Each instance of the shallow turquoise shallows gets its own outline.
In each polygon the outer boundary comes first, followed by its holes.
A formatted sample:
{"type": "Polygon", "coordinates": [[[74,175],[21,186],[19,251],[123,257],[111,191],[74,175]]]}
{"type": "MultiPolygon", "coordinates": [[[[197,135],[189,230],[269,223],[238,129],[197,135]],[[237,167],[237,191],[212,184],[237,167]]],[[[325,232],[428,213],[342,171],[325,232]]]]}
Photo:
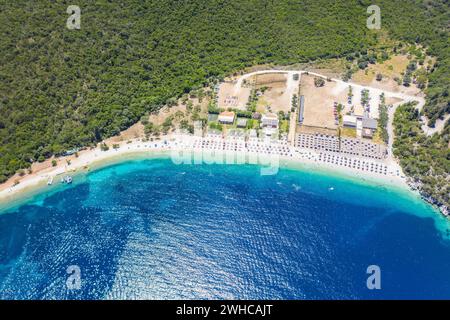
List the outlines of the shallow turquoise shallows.
{"type": "Polygon", "coordinates": [[[38,195],[13,209],[3,210],[0,216],[0,299],[115,299],[119,298],[142,299],[199,299],[208,298],[231,299],[341,299],[450,298],[450,240],[447,222],[429,206],[408,191],[375,185],[357,183],[335,175],[304,170],[281,169],[275,176],[261,176],[258,166],[192,165],[175,165],[168,159],[158,159],[130,161],[105,167],[87,174],[75,176],[72,186],[58,186],[47,193],[38,195]],[[380,267],[380,290],[369,290],[367,286],[367,268],[372,265],[380,267]]]}

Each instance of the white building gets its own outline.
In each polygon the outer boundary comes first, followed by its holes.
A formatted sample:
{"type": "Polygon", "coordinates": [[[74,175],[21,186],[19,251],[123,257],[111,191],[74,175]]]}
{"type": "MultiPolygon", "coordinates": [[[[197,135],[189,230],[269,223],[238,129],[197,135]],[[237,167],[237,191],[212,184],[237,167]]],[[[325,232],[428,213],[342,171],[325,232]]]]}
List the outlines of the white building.
{"type": "Polygon", "coordinates": [[[218,121],[223,124],[233,124],[235,119],[235,113],[233,112],[226,111],[219,114],[218,121]]]}
{"type": "Polygon", "coordinates": [[[351,127],[356,128],[357,124],[357,118],[356,116],[344,115],[343,118],[343,125],[346,127],[351,127]]]}
{"type": "Polygon", "coordinates": [[[378,127],[378,122],[376,119],[368,118],[364,118],[362,119],[362,123],[363,131],[362,136],[366,138],[373,138],[374,133],[377,131],[378,127]]]}
{"type": "Polygon", "coordinates": [[[261,122],[262,127],[278,128],[279,120],[277,115],[273,113],[269,113],[262,115],[261,122]]]}
{"type": "Polygon", "coordinates": [[[369,129],[375,131],[377,130],[378,126],[378,121],[376,119],[368,118],[363,118],[362,120],[362,124],[364,129],[369,129]]]}
{"type": "Polygon", "coordinates": [[[361,118],[357,118],[356,127],[356,133],[358,138],[361,138],[362,136],[363,127],[363,123],[361,118]]]}

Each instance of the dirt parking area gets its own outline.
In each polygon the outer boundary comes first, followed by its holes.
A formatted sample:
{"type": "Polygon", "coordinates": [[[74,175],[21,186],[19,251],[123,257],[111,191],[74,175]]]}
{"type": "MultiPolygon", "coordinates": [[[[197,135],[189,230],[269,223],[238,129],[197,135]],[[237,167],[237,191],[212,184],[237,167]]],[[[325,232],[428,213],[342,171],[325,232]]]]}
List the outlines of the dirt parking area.
{"type": "Polygon", "coordinates": [[[318,127],[333,129],[337,128],[333,111],[334,102],[345,104],[347,104],[348,88],[343,87],[342,85],[334,82],[327,82],[326,80],[324,87],[316,87],[314,83],[315,76],[306,75],[302,75],[301,80],[301,85],[300,94],[305,97],[304,121],[303,123],[305,126],[318,127]]]}
{"type": "Polygon", "coordinates": [[[255,83],[256,85],[256,89],[266,88],[264,94],[259,98],[258,105],[258,110],[263,110],[266,106],[270,106],[272,112],[279,112],[277,111],[289,112],[291,108],[292,100],[291,102],[292,93],[288,85],[289,80],[287,74],[264,74],[260,75],[257,75],[255,83]]]}

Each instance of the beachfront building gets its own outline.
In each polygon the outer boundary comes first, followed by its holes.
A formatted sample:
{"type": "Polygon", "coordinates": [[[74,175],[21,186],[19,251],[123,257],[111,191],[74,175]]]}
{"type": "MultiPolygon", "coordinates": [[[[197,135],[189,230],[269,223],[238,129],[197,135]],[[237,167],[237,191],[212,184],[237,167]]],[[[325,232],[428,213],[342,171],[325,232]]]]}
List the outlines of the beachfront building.
{"type": "Polygon", "coordinates": [[[257,120],[261,120],[261,114],[258,112],[253,112],[252,115],[252,119],[257,120]]]}
{"type": "Polygon", "coordinates": [[[277,115],[273,113],[267,113],[263,115],[262,114],[261,123],[261,127],[272,128],[278,128],[279,120],[277,115]]]}
{"type": "Polygon", "coordinates": [[[365,116],[351,115],[343,115],[343,123],[344,127],[356,129],[356,134],[358,138],[364,137],[365,138],[372,138],[378,127],[378,120],[368,117],[366,112],[365,116]]]}
{"type": "Polygon", "coordinates": [[[230,111],[223,111],[225,112],[220,113],[218,119],[219,122],[223,124],[233,124],[235,119],[235,113],[230,111]]]}
{"type": "Polygon", "coordinates": [[[359,139],[360,138],[362,137],[363,125],[362,120],[361,118],[357,118],[356,125],[356,135],[359,139]]]}
{"type": "Polygon", "coordinates": [[[301,96],[300,97],[299,105],[298,122],[300,125],[303,124],[304,118],[304,105],[305,99],[303,95],[301,96]]]}
{"type": "Polygon", "coordinates": [[[374,135],[377,130],[378,126],[378,120],[366,117],[365,117],[360,120],[361,124],[361,135],[363,138],[367,138],[372,139],[374,135]]]}
{"type": "Polygon", "coordinates": [[[247,122],[248,122],[246,118],[238,118],[237,121],[237,127],[240,128],[246,128],[247,126],[247,122]]]}
{"type": "Polygon", "coordinates": [[[363,129],[367,129],[370,130],[374,132],[377,130],[378,126],[378,122],[376,119],[368,118],[364,118],[363,117],[362,122],[363,129]]]}
{"type": "Polygon", "coordinates": [[[357,118],[356,116],[348,115],[344,115],[343,118],[343,123],[344,127],[355,128],[357,127],[357,118]]]}

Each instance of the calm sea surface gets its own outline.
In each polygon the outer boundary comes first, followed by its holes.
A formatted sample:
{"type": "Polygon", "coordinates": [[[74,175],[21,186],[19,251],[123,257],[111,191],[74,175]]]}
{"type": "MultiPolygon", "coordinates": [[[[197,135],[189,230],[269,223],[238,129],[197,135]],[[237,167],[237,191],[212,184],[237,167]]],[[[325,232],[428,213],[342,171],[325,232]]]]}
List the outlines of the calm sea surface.
{"type": "Polygon", "coordinates": [[[356,183],[340,177],[304,170],[283,169],[275,176],[261,176],[258,166],[175,165],[168,159],[127,161],[75,177],[73,186],[55,186],[51,193],[39,195],[15,208],[0,213],[0,299],[189,299],[309,299],[450,298],[450,239],[446,222],[427,205],[408,192],[372,185],[356,183]],[[367,268],[372,264],[381,268],[381,290],[367,290],[367,268]],[[69,265],[80,269],[79,277],[66,273],[69,265]],[[69,285],[82,284],[79,290],[69,285]]]}

